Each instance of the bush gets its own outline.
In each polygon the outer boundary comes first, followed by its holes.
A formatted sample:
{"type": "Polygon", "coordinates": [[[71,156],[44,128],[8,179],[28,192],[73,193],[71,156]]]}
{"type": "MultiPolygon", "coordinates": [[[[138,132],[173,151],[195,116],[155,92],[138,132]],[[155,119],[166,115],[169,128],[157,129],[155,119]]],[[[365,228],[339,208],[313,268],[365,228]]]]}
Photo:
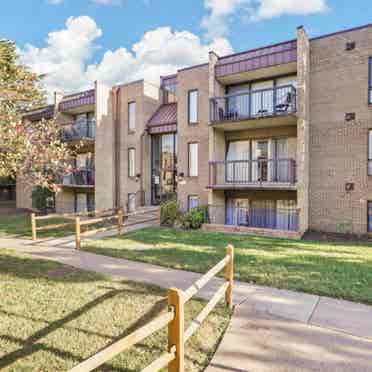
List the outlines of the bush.
{"type": "Polygon", "coordinates": [[[184,229],[199,229],[206,220],[206,208],[202,207],[196,207],[198,208],[194,208],[183,215],[182,218],[181,224],[184,229]]]}
{"type": "Polygon", "coordinates": [[[181,214],[179,210],[178,204],[176,200],[172,200],[161,203],[161,225],[166,226],[173,227],[175,224],[180,218],[181,214]]]}

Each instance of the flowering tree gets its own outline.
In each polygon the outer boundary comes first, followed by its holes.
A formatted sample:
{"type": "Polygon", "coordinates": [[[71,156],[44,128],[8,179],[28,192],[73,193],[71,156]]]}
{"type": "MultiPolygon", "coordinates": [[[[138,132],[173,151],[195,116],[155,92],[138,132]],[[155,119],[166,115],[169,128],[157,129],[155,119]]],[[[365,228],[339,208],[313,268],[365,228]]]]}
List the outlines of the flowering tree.
{"type": "Polygon", "coordinates": [[[28,184],[47,188],[53,191],[57,191],[57,179],[69,169],[70,160],[73,155],[72,151],[62,140],[60,129],[55,123],[55,119],[30,122],[21,118],[26,111],[45,105],[45,97],[41,85],[40,78],[17,60],[16,46],[12,41],[0,40],[0,177],[5,176],[19,177],[28,184]]]}

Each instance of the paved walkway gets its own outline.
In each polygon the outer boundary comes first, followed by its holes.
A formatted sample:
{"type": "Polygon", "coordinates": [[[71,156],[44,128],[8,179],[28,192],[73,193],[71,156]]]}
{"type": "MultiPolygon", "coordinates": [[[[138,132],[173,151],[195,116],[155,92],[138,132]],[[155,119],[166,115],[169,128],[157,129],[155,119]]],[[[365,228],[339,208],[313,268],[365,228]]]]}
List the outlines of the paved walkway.
{"type": "MultiPolygon", "coordinates": [[[[281,290],[235,281],[234,294],[235,312],[226,334],[207,372],[272,371],[372,371],[372,307],[364,305],[296,292],[281,290]]],[[[67,244],[47,241],[35,244],[28,240],[0,239],[0,248],[11,248],[43,258],[56,261],[79,268],[91,270],[111,275],[117,278],[156,284],[165,288],[173,286],[186,290],[201,274],[165,268],[153,265],[97,255],[92,253],[65,248],[67,244]]],[[[223,280],[217,278],[198,293],[207,300],[223,280]]]]}

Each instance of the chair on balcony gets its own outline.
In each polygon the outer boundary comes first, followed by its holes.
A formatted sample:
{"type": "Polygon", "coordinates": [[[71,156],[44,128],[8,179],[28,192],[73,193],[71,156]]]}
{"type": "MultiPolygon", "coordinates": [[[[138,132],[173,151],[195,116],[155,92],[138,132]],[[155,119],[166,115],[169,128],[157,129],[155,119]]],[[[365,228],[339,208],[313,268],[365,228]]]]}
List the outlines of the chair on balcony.
{"type": "Polygon", "coordinates": [[[275,107],[277,113],[284,113],[288,112],[288,111],[291,106],[293,102],[293,96],[292,92],[288,92],[285,97],[284,102],[277,104],[275,107]]]}

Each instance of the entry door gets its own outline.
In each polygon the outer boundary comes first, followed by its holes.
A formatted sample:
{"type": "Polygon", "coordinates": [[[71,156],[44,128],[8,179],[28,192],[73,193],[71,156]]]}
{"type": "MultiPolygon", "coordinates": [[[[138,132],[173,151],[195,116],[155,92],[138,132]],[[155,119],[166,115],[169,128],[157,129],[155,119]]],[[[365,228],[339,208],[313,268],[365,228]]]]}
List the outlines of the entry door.
{"type": "Polygon", "coordinates": [[[290,169],[289,165],[288,154],[288,140],[286,139],[278,139],[276,142],[276,177],[278,182],[289,182],[289,169],[290,169]]]}
{"type": "Polygon", "coordinates": [[[77,193],[75,197],[76,199],[76,211],[77,213],[86,211],[87,209],[87,194],[85,193],[77,193]]]}
{"type": "Polygon", "coordinates": [[[226,181],[233,183],[245,183],[249,181],[250,149],[250,145],[249,141],[234,141],[229,143],[227,156],[226,175],[226,181]]]}
{"type": "Polygon", "coordinates": [[[269,156],[270,140],[256,140],[252,142],[252,154],[253,158],[252,165],[252,178],[253,182],[268,182],[268,162],[269,156]]]}
{"type": "Polygon", "coordinates": [[[227,200],[226,223],[228,225],[240,225],[247,226],[249,221],[249,199],[243,199],[231,198],[227,200]]]}

